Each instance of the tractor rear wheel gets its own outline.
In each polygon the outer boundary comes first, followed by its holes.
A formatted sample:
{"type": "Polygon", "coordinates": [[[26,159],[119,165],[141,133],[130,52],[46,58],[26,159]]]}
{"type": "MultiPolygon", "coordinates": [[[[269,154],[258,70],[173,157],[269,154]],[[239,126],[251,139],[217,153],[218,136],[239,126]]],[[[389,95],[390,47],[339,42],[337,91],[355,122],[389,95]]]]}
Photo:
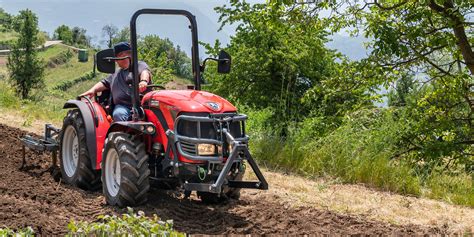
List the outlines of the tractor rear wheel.
{"type": "Polygon", "coordinates": [[[60,167],[62,178],[66,183],[79,187],[86,190],[97,190],[100,186],[100,177],[97,172],[92,169],[91,162],[87,148],[84,122],[81,113],[77,108],[69,111],[63,121],[63,125],[60,136],[60,167]]]}
{"type": "Polygon", "coordinates": [[[107,203],[111,205],[116,205],[121,207],[128,206],[136,206],[147,202],[147,193],[150,187],[149,181],[150,171],[148,165],[148,155],[146,152],[145,143],[141,140],[139,136],[132,135],[120,132],[110,133],[106,141],[103,153],[102,166],[102,174],[103,192],[106,198],[107,203]]]}

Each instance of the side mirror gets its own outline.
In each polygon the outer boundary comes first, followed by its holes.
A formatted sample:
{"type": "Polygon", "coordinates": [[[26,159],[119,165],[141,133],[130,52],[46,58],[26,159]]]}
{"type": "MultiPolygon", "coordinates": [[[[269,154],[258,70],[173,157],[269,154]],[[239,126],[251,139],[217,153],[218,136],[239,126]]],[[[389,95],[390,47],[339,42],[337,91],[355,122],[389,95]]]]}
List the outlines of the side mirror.
{"type": "Polygon", "coordinates": [[[218,63],[218,73],[229,73],[231,69],[231,56],[226,52],[222,50],[221,50],[219,54],[218,63]]]}
{"type": "Polygon", "coordinates": [[[104,73],[109,73],[111,74],[115,72],[115,61],[111,59],[115,57],[114,50],[112,49],[106,49],[101,51],[100,51],[96,54],[96,58],[97,70],[104,73]]]}

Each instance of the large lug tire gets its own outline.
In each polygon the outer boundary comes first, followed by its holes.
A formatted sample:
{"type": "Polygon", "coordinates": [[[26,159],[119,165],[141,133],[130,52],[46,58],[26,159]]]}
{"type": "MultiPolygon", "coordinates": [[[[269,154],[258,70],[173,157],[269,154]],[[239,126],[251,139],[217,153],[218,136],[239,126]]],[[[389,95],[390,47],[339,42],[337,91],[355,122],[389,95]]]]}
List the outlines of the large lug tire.
{"type": "Polygon", "coordinates": [[[79,109],[69,110],[63,121],[63,125],[60,136],[60,165],[61,175],[64,182],[77,187],[87,190],[97,190],[100,186],[100,175],[92,169],[91,160],[87,149],[86,138],[86,133],[83,119],[79,109]]]}
{"type": "Polygon", "coordinates": [[[101,167],[102,167],[102,174],[103,192],[106,198],[107,203],[111,205],[116,205],[121,207],[128,206],[135,206],[143,204],[147,201],[147,194],[150,187],[149,181],[150,171],[148,165],[148,155],[143,141],[141,141],[140,137],[120,132],[115,132],[110,134],[106,140],[101,167]]]}

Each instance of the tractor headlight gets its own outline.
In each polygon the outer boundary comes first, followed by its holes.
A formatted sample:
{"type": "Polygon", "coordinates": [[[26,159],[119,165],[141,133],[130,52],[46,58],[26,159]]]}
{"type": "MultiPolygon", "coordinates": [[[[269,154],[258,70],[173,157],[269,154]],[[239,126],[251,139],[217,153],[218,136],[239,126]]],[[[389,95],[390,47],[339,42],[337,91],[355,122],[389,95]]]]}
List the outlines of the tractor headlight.
{"type": "Polygon", "coordinates": [[[198,155],[205,155],[203,156],[210,155],[215,155],[216,151],[216,146],[212,144],[198,144],[197,147],[198,155]]]}
{"type": "Polygon", "coordinates": [[[152,126],[147,126],[146,128],[146,132],[150,134],[154,134],[155,130],[156,129],[152,126]]]}

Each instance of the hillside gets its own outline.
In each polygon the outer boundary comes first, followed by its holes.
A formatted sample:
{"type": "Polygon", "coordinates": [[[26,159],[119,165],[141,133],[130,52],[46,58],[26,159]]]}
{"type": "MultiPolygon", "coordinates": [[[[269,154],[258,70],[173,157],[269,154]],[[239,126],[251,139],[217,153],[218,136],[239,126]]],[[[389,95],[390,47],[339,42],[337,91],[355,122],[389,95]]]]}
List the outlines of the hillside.
{"type": "MultiPolygon", "coordinates": [[[[13,111],[27,117],[31,121],[38,119],[48,120],[57,123],[61,122],[65,111],[61,109],[65,101],[74,98],[91,87],[106,75],[98,72],[94,78],[92,74],[93,68],[93,57],[94,51],[89,50],[89,57],[87,62],[79,62],[77,52],[67,45],[59,44],[50,47],[39,52],[39,56],[43,59],[46,64],[46,68],[44,80],[45,84],[44,88],[40,90],[34,90],[32,93],[33,101],[24,101],[23,106],[16,98],[11,88],[6,81],[7,73],[6,63],[7,57],[0,57],[0,109],[14,112],[13,111]]],[[[175,75],[170,75],[173,79],[164,86],[169,89],[185,89],[187,84],[193,84],[188,80],[175,75]]]]}
{"type": "MultiPolygon", "coordinates": [[[[17,111],[33,120],[40,118],[47,120],[61,121],[63,115],[62,104],[69,99],[73,98],[84,91],[95,83],[95,80],[89,75],[92,71],[93,67],[93,52],[89,51],[89,57],[88,62],[79,62],[77,52],[64,45],[54,45],[39,52],[39,56],[43,59],[46,64],[45,79],[45,88],[34,90],[31,95],[33,99],[32,101],[26,101],[21,106],[21,101],[17,100],[11,88],[5,80],[0,80],[0,91],[2,95],[0,98],[0,105],[4,109],[17,111]]],[[[7,73],[6,64],[6,57],[0,57],[0,70],[0,74],[5,78],[7,73]]],[[[100,74],[96,76],[99,78],[100,74]]]]}

